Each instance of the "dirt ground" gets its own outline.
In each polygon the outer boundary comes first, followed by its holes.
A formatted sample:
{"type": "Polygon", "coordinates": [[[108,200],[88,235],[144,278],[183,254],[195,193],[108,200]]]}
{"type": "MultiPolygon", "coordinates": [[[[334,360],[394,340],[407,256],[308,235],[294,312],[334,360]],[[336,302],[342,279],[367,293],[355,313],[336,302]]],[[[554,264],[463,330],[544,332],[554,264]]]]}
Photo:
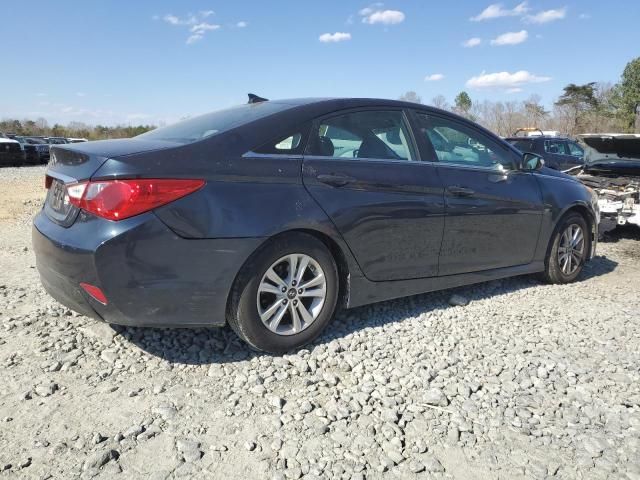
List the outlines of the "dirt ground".
{"type": "Polygon", "coordinates": [[[636,229],[618,229],[608,237],[576,283],[567,286],[543,285],[527,276],[417,296],[341,312],[322,337],[307,348],[283,357],[251,352],[228,328],[190,330],[115,328],[78,315],[53,301],[40,287],[30,240],[31,220],[44,202],[44,167],[0,168],[0,478],[234,478],[313,479],[416,478],[477,479],[562,478],[640,480],[640,232],[636,229]],[[465,306],[449,306],[453,292],[470,302],[465,306]]]}

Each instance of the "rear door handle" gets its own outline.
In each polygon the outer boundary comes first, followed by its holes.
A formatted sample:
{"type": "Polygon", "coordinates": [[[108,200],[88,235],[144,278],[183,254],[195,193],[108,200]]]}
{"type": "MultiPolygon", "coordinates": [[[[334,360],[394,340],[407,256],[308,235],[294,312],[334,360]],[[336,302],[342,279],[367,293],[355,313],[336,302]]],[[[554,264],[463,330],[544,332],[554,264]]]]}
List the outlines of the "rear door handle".
{"type": "Polygon", "coordinates": [[[471,189],[463,187],[455,186],[451,186],[447,188],[448,193],[452,195],[462,197],[467,197],[475,195],[475,191],[471,189]]]}
{"type": "Polygon", "coordinates": [[[321,174],[316,177],[319,182],[327,184],[336,187],[341,187],[346,185],[354,181],[355,179],[346,175],[336,174],[321,174]]]}

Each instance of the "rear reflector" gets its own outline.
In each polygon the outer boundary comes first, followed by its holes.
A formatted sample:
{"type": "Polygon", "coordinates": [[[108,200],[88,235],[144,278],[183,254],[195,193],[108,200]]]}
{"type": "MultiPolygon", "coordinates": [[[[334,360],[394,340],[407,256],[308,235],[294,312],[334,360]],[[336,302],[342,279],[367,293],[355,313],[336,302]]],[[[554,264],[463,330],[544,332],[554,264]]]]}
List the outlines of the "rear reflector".
{"type": "Polygon", "coordinates": [[[132,179],[128,180],[113,180],[85,182],[67,185],[67,193],[70,203],[92,214],[114,221],[125,219],[154,209],[183,197],[194,192],[199,189],[205,184],[204,180],[182,179],[132,179]]]}
{"type": "Polygon", "coordinates": [[[100,288],[97,287],[90,284],[84,283],[80,283],[80,285],[85,291],[88,294],[97,301],[105,306],[108,303],[105,295],[100,288]]]}

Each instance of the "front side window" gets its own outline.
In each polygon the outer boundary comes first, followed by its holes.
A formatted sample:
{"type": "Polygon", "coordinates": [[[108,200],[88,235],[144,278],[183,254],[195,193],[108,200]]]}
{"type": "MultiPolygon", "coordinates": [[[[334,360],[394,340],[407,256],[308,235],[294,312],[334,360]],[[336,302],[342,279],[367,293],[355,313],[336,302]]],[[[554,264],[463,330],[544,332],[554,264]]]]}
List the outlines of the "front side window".
{"type": "Polygon", "coordinates": [[[565,155],[566,153],[565,146],[565,142],[556,140],[546,140],[545,143],[545,153],[558,154],[565,155]]]}
{"type": "Polygon", "coordinates": [[[580,146],[573,142],[569,142],[567,143],[570,155],[581,157],[585,154],[583,150],[580,146]]]}
{"type": "Polygon", "coordinates": [[[514,169],[514,165],[508,152],[502,149],[490,138],[460,123],[439,117],[418,113],[419,127],[421,133],[432,146],[438,161],[444,163],[494,168],[514,169]]]}
{"type": "Polygon", "coordinates": [[[308,151],[309,155],[330,157],[349,158],[360,158],[384,160],[415,160],[409,146],[407,129],[401,111],[379,111],[368,110],[348,113],[329,118],[321,121],[318,129],[314,132],[310,141],[308,151]]]}

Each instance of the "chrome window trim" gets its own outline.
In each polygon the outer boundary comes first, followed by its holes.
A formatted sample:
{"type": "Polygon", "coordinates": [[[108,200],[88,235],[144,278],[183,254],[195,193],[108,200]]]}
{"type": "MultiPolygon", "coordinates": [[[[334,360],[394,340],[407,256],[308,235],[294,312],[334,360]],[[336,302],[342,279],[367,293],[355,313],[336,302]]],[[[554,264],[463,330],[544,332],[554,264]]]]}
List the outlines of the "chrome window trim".
{"type": "Polygon", "coordinates": [[[252,151],[248,151],[242,155],[242,158],[270,159],[291,159],[298,160],[303,158],[302,154],[272,153],[267,154],[257,153],[252,151]]]}

